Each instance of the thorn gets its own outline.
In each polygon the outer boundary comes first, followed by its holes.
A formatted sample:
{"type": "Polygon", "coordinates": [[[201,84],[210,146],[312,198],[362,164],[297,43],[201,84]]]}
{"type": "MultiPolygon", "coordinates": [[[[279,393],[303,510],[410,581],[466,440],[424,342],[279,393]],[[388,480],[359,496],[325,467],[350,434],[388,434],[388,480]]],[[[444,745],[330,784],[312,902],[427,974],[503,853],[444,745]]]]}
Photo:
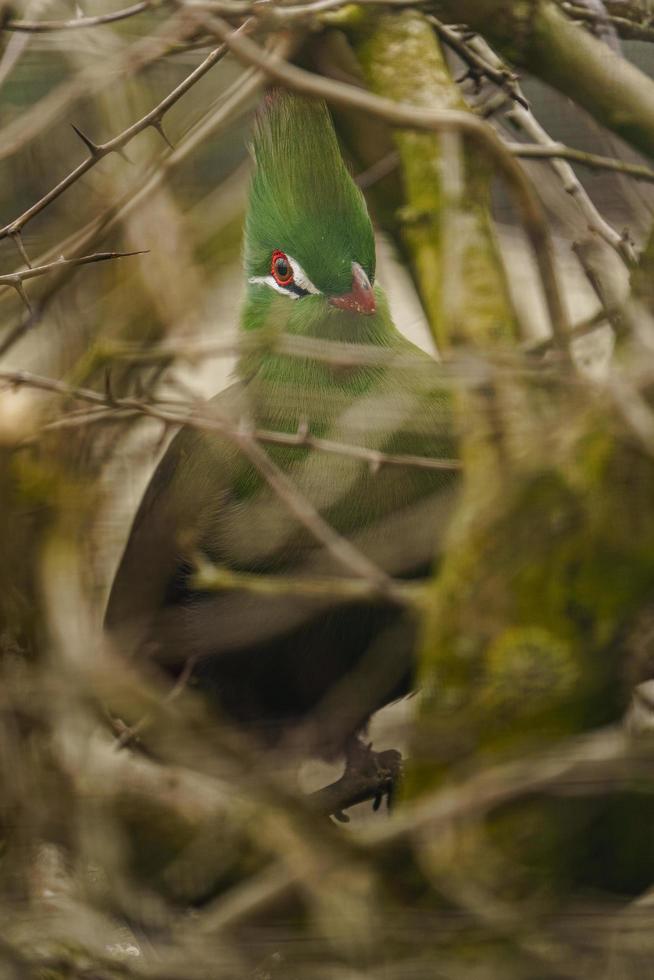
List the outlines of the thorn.
{"type": "Polygon", "coordinates": [[[151,128],[155,129],[161,137],[171,150],[174,150],[174,146],[171,142],[164,130],[162,120],[155,120],[150,123],[151,128]]]}
{"type": "Polygon", "coordinates": [[[85,145],[89,151],[91,157],[95,158],[100,155],[100,150],[99,146],[83,133],[76,125],[71,123],[73,129],[77,135],[85,145]]]}
{"type": "Polygon", "coordinates": [[[124,149],[120,147],[116,147],[113,151],[125,162],[131,165],[133,162],[124,149]]]}
{"type": "Polygon", "coordinates": [[[94,261],[103,261],[146,254],[150,253],[150,249],[145,249],[143,250],[137,250],[121,252],[105,252],[97,253],[92,257],[94,261]]]}
{"type": "Polygon", "coordinates": [[[11,237],[15,244],[23,260],[28,268],[32,268],[31,263],[24,247],[21,232],[17,231],[12,234],[11,237]]]}
{"type": "Polygon", "coordinates": [[[29,313],[32,314],[33,310],[22,283],[18,278],[17,280],[11,283],[11,284],[18,294],[26,306],[29,313]]]}

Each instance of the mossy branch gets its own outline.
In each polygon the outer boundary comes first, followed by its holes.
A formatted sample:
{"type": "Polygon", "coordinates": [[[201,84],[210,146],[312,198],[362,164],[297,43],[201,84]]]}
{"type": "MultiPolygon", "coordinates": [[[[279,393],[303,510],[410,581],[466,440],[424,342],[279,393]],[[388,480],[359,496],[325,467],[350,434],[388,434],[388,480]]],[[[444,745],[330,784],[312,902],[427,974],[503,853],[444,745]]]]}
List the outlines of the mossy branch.
{"type": "MultiPolygon", "coordinates": [[[[484,347],[516,336],[516,325],[501,264],[490,225],[489,211],[491,170],[467,142],[461,141],[461,180],[454,180],[459,139],[445,134],[440,137],[404,130],[395,130],[394,139],[399,156],[402,180],[402,199],[394,214],[394,233],[408,255],[425,309],[439,346],[446,347],[466,335],[484,347]]],[[[413,11],[370,16],[349,32],[352,43],[371,90],[381,96],[441,110],[468,111],[456,85],[450,75],[433,28],[424,15],[413,11]]]]}
{"type": "Polygon", "coordinates": [[[538,0],[525,4],[503,0],[444,0],[439,5],[443,17],[465,23],[484,34],[514,64],[525,68],[576,101],[600,122],[645,154],[654,155],[654,81],[627,60],[623,59],[599,40],[571,21],[550,0],[538,0]]]}

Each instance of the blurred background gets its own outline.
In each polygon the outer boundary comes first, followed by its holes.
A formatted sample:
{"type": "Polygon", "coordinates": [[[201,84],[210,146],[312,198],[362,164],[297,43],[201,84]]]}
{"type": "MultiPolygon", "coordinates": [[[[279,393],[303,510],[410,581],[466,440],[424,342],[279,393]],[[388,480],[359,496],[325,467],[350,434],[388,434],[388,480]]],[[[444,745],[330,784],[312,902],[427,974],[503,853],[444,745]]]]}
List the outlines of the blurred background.
{"type": "Polygon", "coordinates": [[[195,3],[0,2],[0,672],[0,977],[346,979],[643,976],[651,969],[654,859],[650,688],[654,574],[651,242],[654,178],[646,153],[654,134],[630,96],[634,85],[649,99],[654,60],[648,2],[535,4],[526,27],[518,3],[489,3],[392,5],[195,3]],[[410,131],[340,102],[331,107],[344,157],[368,200],[377,238],[378,274],[399,330],[443,366],[458,395],[466,476],[460,515],[429,590],[420,635],[421,694],[379,712],[370,729],[376,747],[400,749],[409,759],[400,801],[391,816],[360,803],[347,826],[305,808],[302,794],[337,779],[340,769],[313,762],[271,774],[250,746],[216,724],[192,698],[167,698],[151,678],[107,648],[101,629],[106,598],[137,504],[175,428],[125,403],[195,405],[228,385],[238,351],[238,321],[245,288],[241,257],[252,119],[269,79],[224,49],[212,17],[237,28],[244,20],[255,43],[319,76],[427,109],[459,109],[486,121],[520,163],[541,212],[567,331],[565,344],[552,328],[552,299],[516,187],[475,142],[410,131]],[[617,104],[587,81],[604,61],[617,104]],[[595,157],[591,164],[546,154],[562,146],[595,157]],[[578,88],[560,68],[563,51],[578,62],[578,88]],[[143,719],[143,732],[116,729],[119,718],[143,719]],[[620,118],[638,117],[630,144],[620,118]],[[543,159],[521,155],[519,144],[545,151],[543,159]],[[462,165],[465,190],[451,188],[462,165]],[[627,61],[641,74],[620,75],[627,61]]]}

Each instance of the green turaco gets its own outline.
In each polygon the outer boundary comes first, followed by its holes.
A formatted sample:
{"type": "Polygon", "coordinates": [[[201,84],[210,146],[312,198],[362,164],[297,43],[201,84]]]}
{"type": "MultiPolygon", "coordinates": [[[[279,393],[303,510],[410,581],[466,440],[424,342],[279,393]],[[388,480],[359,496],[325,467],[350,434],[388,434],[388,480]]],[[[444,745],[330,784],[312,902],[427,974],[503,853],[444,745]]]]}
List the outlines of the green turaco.
{"type": "MultiPolygon", "coordinates": [[[[362,555],[392,579],[411,579],[429,572],[457,492],[456,466],[425,465],[393,456],[450,460],[456,452],[450,397],[435,382],[436,366],[396,330],[375,275],[375,241],[364,199],[344,166],[326,105],[277,91],[270,93],[256,123],[253,145],[254,166],[245,229],[244,261],[247,286],[241,321],[243,333],[264,338],[239,359],[235,383],[209,402],[203,412],[234,431],[297,434],[299,446],[265,441],[258,443],[303,500],[362,555]],[[297,338],[361,345],[362,359],[276,352],[265,339],[280,333],[297,338]],[[372,349],[386,354],[382,364],[363,356],[372,349]]],[[[182,672],[219,712],[268,744],[285,740],[308,752],[332,757],[352,746],[375,710],[412,690],[416,624],[403,604],[381,594],[352,598],[323,594],[296,594],[283,580],[319,582],[357,578],[335,549],[324,546],[280,486],[273,486],[228,434],[186,426],[177,434],[156,471],[141,503],[111,592],[106,621],[118,647],[149,660],[174,677],[182,672]],[[267,593],[245,587],[203,592],[192,583],[198,557],[235,573],[265,576],[267,593]]]]}

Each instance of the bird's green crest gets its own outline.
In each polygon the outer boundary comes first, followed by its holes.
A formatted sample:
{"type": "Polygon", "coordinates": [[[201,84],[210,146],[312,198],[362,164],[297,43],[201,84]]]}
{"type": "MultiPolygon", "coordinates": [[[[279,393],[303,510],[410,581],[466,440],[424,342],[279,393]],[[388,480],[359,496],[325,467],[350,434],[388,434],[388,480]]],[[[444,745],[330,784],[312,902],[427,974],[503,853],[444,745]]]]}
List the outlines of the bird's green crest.
{"type": "Polygon", "coordinates": [[[345,294],[352,286],[352,262],[359,263],[372,281],[375,269],[374,236],[363,196],[348,172],[341,156],[330,115],[325,104],[276,89],[268,94],[265,106],[257,118],[252,148],[255,164],[245,229],[245,266],[248,277],[269,274],[272,252],[280,250],[295,258],[318,289],[328,295],[345,294]]]}

